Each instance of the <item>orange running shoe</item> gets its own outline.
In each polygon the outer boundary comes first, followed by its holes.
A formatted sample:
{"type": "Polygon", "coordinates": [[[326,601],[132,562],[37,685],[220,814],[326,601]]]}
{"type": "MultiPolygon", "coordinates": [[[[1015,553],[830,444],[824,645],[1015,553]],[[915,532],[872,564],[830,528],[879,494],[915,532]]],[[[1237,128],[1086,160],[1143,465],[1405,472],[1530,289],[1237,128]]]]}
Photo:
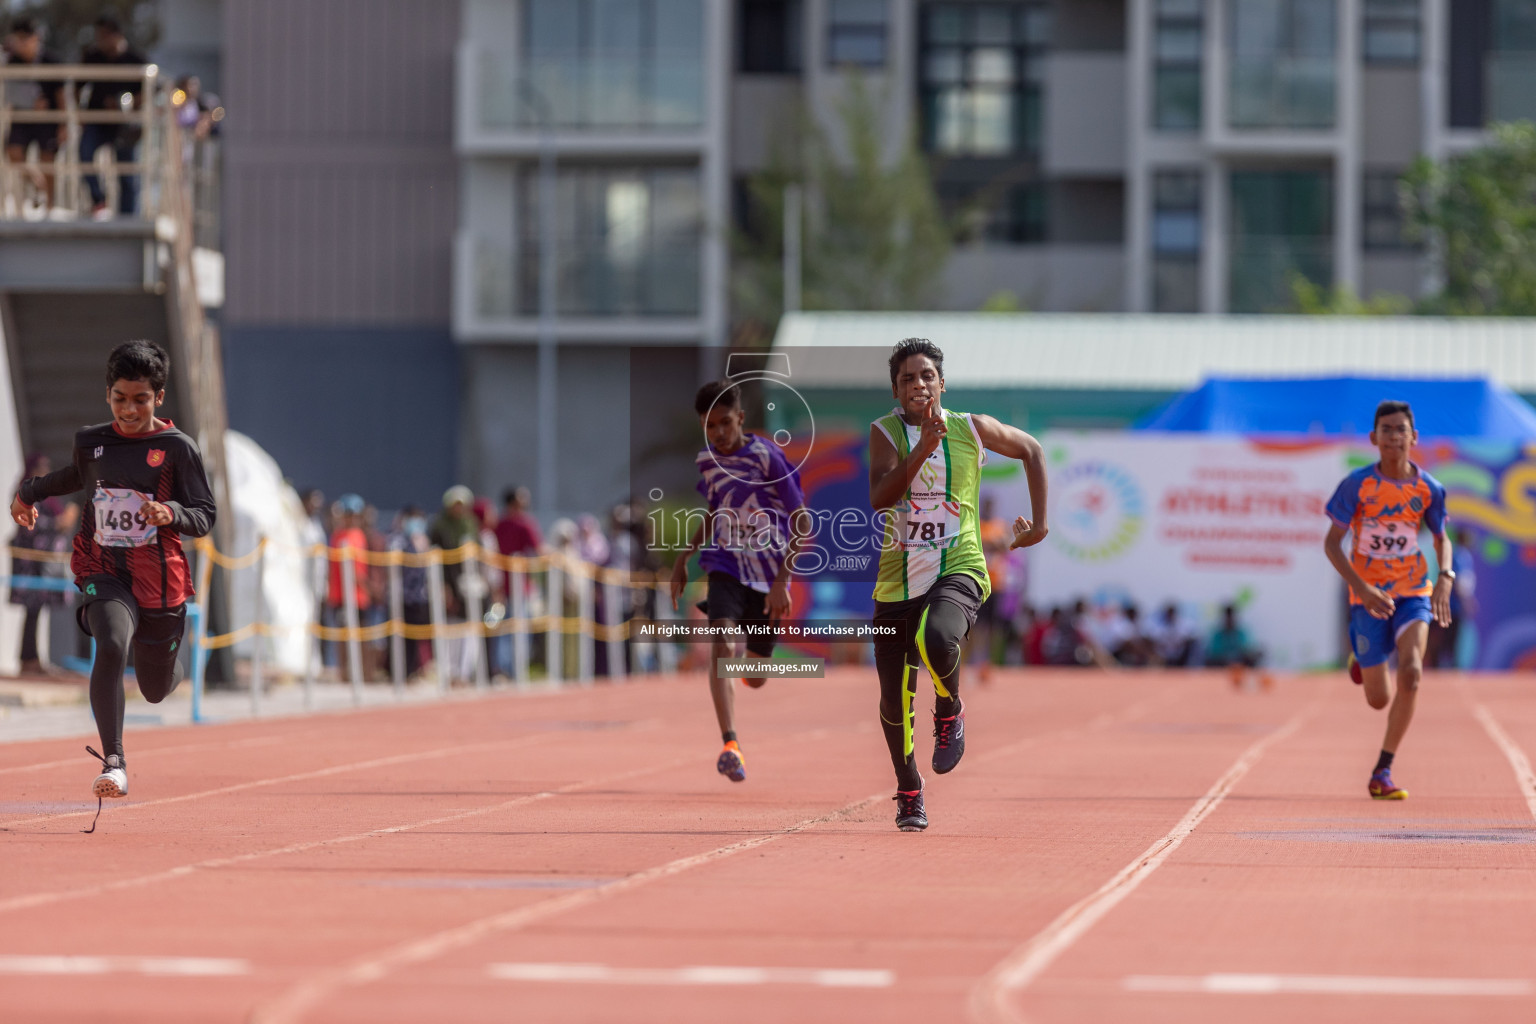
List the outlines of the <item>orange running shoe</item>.
{"type": "Polygon", "coordinates": [[[766,677],[742,677],[741,681],[743,685],[752,688],[760,688],[767,682],[766,677]]]}
{"type": "Polygon", "coordinates": [[[1390,769],[1384,769],[1372,775],[1368,787],[1368,791],[1373,799],[1382,800],[1406,800],[1409,796],[1409,792],[1394,785],[1390,773],[1390,769]]]}
{"type": "Polygon", "coordinates": [[[744,781],[746,777],[744,759],[737,742],[733,740],[726,743],[717,761],[717,771],[735,782],[744,781]]]}

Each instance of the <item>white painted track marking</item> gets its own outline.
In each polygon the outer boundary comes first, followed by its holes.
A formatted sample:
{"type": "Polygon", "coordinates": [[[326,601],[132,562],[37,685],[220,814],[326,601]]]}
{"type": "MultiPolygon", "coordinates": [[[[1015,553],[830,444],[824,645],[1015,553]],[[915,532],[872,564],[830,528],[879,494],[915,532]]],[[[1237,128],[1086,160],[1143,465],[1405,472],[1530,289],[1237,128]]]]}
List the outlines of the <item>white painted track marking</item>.
{"type": "Polygon", "coordinates": [[[1431,996],[1468,997],[1521,997],[1536,994],[1536,984],[1524,979],[1477,979],[1364,976],[1251,974],[1218,973],[1201,976],[1130,976],[1122,980],[1122,987],[1129,991],[1159,993],[1195,993],[1256,995],[1301,994],[1431,996]]]}
{"type": "Polygon", "coordinates": [[[1073,904],[1042,930],[993,968],[972,990],[971,1016],[984,1021],[1014,1022],[1020,1019],[1010,1003],[1012,996],[1026,987],[1162,865],[1205,818],[1209,816],[1270,747],[1293,734],[1312,711],[1318,701],[1273,732],[1251,745],[1194,805],[1173,828],[1091,894],[1073,904]]]}
{"type": "Polygon", "coordinates": [[[1479,703],[1474,703],[1471,708],[1474,715],[1510,763],[1532,816],[1536,819],[1536,774],[1529,759],[1523,750],[1505,731],[1486,707],[1479,703]]]}
{"type": "Polygon", "coordinates": [[[500,980],[566,983],[593,983],[629,985],[677,986],[762,985],[772,984],[823,987],[884,988],[895,984],[895,974],[890,970],[848,969],[773,968],[729,966],[694,966],[678,968],[624,968],[592,964],[526,963],[499,963],[486,968],[489,975],[500,980]]]}
{"type": "Polygon", "coordinates": [[[139,974],[161,977],[208,977],[245,975],[251,972],[249,961],[240,959],[185,957],[64,956],[0,956],[0,975],[80,975],[139,974]]]}
{"type": "Polygon", "coordinates": [[[257,1009],[250,1018],[250,1024],[294,1024],[337,991],[382,980],[393,971],[445,955],[494,935],[511,931],[681,873],[809,829],[817,825],[842,818],[888,798],[885,790],[837,809],[755,837],[664,863],[596,888],[580,890],[470,922],[357,959],[350,964],[322,972],[257,1009]]]}

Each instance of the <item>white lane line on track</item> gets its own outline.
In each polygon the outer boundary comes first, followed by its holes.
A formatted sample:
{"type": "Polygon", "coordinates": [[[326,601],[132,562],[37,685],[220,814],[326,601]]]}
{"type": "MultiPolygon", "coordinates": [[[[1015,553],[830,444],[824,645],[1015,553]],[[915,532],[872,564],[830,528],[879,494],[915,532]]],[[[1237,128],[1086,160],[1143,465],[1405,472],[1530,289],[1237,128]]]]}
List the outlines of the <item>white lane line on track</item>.
{"type": "MultiPolygon", "coordinates": [[[[139,802],[129,801],[108,805],[115,814],[152,807],[168,805],[345,773],[487,750],[501,750],[513,745],[550,739],[556,733],[538,733],[514,738],[481,743],[438,748],[343,764],[290,775],[253,780],[208,790],[139,802]]],[[[77,817],[92,816],[97,810],[92,809],[0,822],[0,829],[77,817]]]]}
{"type": "MultiPolygon", "coordinates": [[[[214,749],[226,751],[231,749],[293,741],[294,736],[273,735],[226,742],[207,742],[149,749],[134,751],[135,760],[155,757],[162,754],[214,749]]],[[[5,767],[0,767],[0,774],[24,773],[60,767],[86,768],[92,771],[99,771],[99,766],[81,750],[82,756],[52,761],[5,767]]]]}
{"type": "Polygon", "coordinates": [[[1045,928],[995,966],[972,990],[971,1016],[984,1021],[1011,1022],[1021,1020],[1010,1004],[1011,996],[1026,987],[1162,865],[1207,816],[1211,814],[1270,747],[1293,734],[1316,706],[1316,702],[1249,747],[1189,810],[1172,829],[1092,893],[1070,906],[1045,928]]]}
{"type": "Polygon", "coordinates": [[[203,871],[232,867],[271,857],[292,854],[464,820],[579,791],[588,787],[614,784],[657,771],[662,771],[695,759],[688,756],[676,758],[664,763],[602,778],[578,781],[555,789],[532,794],[491,805],[396,826],[383,827],[349,835],[296,843],[260,851],[205,860],[152,873],[76,889],[31,894],[0,901],[0,913],[25,909],[178,879],[203,871]]]}
{"type": "Polygon", "coordinates": [[[423,962],[468,946],[494,934],[508,932],[684,872],[806,830],[820,824],[843,818],[888,797],[885,790],[825,814],[809,818],[778,830],[646,869],[601,887],[577,891],[480,919],[358,959],[349,965],[325,971],[257,1009],[249,1019],[252,1024],[289,1024],[302,1020],[307,1013],[338,990],[382,980],[393,970],[423,962]]]}
{"type": "Polygon", "coordinates": [[[1526,979],[1484,979],[1362,976],[1253,974],[1218,973],[1199,976],[1128,976],[1121,982],[1124,990],[1137,992],[1263,995],[1288,994],[1436,996],[1463,997],[1521,997],[1536,994],[1536,985],[1526,979]]]}
{"type": "Polygon", "coordinates": [[[626,968],[592,964],[530,963],[502,963],[489,965],[486,973],[499,980],[540,982],[653,986],[706,986],[781,985],[844,988],[885,988],[895,984],[895,973],[889,970],[865,969],[768,968],[733,966],[693,966],[677,968],[626,968]]]}
{"type": "Polygon", "coordinates": [[[160,977],[216,977],[245,975],[251,972],[250,962],[240,959],[189,957],[81,956],[0,955],[0,975],[85,975],[138,974],[160,977]]]}
{"type": "Polygon", "coordinates": [[[1473,703],[1472,712],[1490,737],[1503,753],[1510,764],[1532,816],[1536,819],[1536,774],[1529,759],[1521,747],[1509,736],[1487,708],[1482,703],[1473,703]]]}

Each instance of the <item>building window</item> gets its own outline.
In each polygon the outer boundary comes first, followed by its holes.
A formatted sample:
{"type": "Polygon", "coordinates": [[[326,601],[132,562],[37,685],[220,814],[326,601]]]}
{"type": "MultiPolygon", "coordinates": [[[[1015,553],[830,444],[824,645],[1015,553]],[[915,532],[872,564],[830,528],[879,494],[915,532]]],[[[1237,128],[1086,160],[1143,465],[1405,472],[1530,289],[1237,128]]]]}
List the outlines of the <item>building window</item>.
{"type": "Polygon", "coordinates": [[[956,243],[962,244],[989,242],[1008,244],[1040,243],[1046,241],[1047,227],[1046,221],[1047,193],[1045,185],[1037,183],[1004,186],[976,186],[957,183],[939,184],[937,191],[946,218],[954,227],[956,243]]]}
{"type": "Polygon", "coordinates": [[[1400,174],[1392,171],[1369,171],[1364,174],[1362,193],[1362,242],[1365,249],[1401,249],[1412,247],[1405,237],[1403,216],[1399,193],[1400,174]]]}
{"type": "Polygon", "coordinates": [[[1295,284],[1299,276],[1323,288],[1331,288],[1333,277],[1333,177],[1331,171],[1235,171],[1230,175],[1231,205],[1229,267],[1229,309],[1235,313],[1264,313],[1281,312],[1295,308],[1295,284]]]}
{"type": "Polygon", "coordinates": [[[687,128],[702,125],[704,107],[703,0],[634,0],[618,3],[601,0],[525,0],[522,65],[492,53],[483,55],[481,115],[487,127],[539,126],[546,116],[555,126],[567,128],[687,128]]]}
{"type": "Polygon", "coordinates": [[[1536,0],[1493,0],[1490,52],[1486,71],[1487,91],[1487,118],[1490,122],[1536,119],[1536,0]]]}
{"type": "Polygon", "coordinates": [[[1336,0],[1227,0],[1231,30],[1229,94],[1229,123],[1234,129],[1329,129],[1335,124],[1337,15],[1336,0]]]}
{"type": "Polygon", "coordinates": [[[1202,176],[1199,170],[1171,170],[1156,172],[1153,183],[1152,267],[1153,309],[1157,312],[1199,312],[1199,269],[1202,238],[1202,219],[1201,204],[1202,176]]]}
{"type": "Polygon", "coordinates": [[[802,0],[742,0],[738,19],[740,71],[744,73],[797,74],[802,70],[802,0]]]}
{"type": "MultiPolygon", "coordinates": [[[[695,168],[620,169],[616,168],[562,168],[556,184],[557,306],[559,314],[577,316],[691,316],[699,314],[702,228],[700,176],[695,168]]],[[[529,316],[537,312],[539,287],[539,184],[536,172],[519,176],[519,313],[529,316]]]]}
{"type": "Polygon", "coordinates": [[[935,3],[924,6],[920,47],[920,92],[924,146],[929,152],[969,156],[1004,156],[1039,152],[1041,130],[1042,87],[1040,54],[1049,46],[1051,25],[1049,8],[1040,3],[1016,4],[935,3]]]}
{"type": "Polygon", "coordinates": [[[1362,33],[1363,58],[1367,64],[1416,64],[1420,56],[1421,37],[1420,0],[1365,0],[1362,33]]]}
{"type": "Polygon", "coordinates": [[[1166,131],[1199,131],[1202,121],[1202,106],[1203,0],[1157,0],[1154,38],[1153,127],[1166,131]]]}
{"type": "Polygon", "coordinates": [[[884,67],[887,58],[888,16],[888,0],[828,0],[827,63],[832,66],[884,67]]]}

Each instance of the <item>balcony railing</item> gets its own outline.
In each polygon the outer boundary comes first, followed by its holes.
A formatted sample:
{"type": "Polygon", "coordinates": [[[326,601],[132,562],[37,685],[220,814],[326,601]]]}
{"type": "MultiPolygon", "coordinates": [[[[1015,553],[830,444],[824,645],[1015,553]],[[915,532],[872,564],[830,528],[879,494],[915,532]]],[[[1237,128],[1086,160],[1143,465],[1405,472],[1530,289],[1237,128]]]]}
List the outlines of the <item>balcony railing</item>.
{"type": "Polygon", "coordinates": [[[1274,313],[1295,310],[1294,282],[1298,276],[1325,287],[1331,284],[1333,277],[1333,243],[1330,237],[1249,237],[1234,239],[1231,249],[1229,267],[1229,310],[1235,313],[1274,313]]]}
{"type": "Polygon", "coordinates": [[[1489,53],[1486,65],[1487,87],[1487,118],[1490,122],[1522,120],[1536,120],[1536,53],[1526,52],[1489,53]]]}
{"type": "Polygon", "coordinates": [[[1238,130],[1271,129],[1313,130],[1333,128],[1336,116],[1337,68],[1335,58],[1329,57],[1284,57],[1261,60],[1234,58],[1229,79],[1228,125],[1238,130]]]}

